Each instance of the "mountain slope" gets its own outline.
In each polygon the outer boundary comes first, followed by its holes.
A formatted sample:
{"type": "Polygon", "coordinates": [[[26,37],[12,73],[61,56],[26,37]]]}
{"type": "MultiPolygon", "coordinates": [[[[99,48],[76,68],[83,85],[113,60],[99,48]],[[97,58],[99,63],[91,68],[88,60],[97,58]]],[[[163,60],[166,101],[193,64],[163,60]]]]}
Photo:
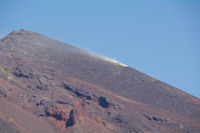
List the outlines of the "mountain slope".
{"type": "MultiPolygon", "coordinates": [[[[2,99],[10,103],[15,104],[21,109],[26,112],[29,117],[34,117],[40,121],[44,120],[46,124],[52,132],[128,132],[200,132],[200,100],[178,89],[153,78],[125,65],[113,61],[92,53],[55,40],[40,34],[28,31],[23,30],[19,31],[14,31],[0,41],[0,92],[2,99]]],[[[6,110],[1,109],[3,105],[0,105],[0,110],[6,117],[10,117],[6,110]]],[[[27,126],[23,127],[25,123],[16,118],[21,126],[26,129],[27,126]]],[[[35,132],[33,127],[29,126],[27,130],[35,132]]],[[[41,126],[37,132],[43,132],[41,126]]],[[[32,123],[31,120],[27,120],[27,123],[32,123]]]]}

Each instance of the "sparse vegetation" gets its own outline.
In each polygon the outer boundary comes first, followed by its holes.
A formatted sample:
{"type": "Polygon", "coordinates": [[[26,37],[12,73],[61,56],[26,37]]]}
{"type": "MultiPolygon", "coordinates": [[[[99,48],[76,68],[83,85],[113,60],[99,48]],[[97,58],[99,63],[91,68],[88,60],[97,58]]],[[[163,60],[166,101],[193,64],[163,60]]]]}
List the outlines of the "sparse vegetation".
{"type": "Polygon", "coordinates": [[[12,77],[11,72],[11,68],[7,66],[0,66],[0,77],[10,80],[12,77]]]}
{"type": "Polygon", "coordinates": [[[105,127],[106,124],[104,120],[103,121],[101,117],[96,117],[96,120],[98,124],[103,124],[105,127]]]}

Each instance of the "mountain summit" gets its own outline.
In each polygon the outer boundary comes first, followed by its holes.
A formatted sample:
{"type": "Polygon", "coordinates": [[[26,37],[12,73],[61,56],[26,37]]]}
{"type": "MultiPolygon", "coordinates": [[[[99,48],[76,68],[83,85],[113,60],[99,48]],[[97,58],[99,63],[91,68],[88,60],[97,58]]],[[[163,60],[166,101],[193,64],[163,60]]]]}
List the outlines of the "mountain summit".
{"type": "Polygon", "coordinates": [[[70,133],[166,133],[200,133],[200,100],[174,87],[164,83],[145,74],[116,61],[106,58],[61,42],[55,40],[49,37],[36,33],[24,30],[14,31],[0,40],[0,132],[6,133],[56,133],[54,132],[63,133],[63,132],[70,133]]]}

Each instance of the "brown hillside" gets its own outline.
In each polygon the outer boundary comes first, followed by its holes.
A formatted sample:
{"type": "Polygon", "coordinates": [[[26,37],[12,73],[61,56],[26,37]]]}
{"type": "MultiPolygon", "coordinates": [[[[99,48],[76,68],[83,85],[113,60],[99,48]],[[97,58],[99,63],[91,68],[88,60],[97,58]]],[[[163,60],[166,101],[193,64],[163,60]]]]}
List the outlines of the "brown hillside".
{"type": "Polygon", "coordinates": [[[6,133],[42,133],[46,132],[71,133],[166,133],[200,133],[200,100],[178,89],[153,78],[125,65],[115,62],[95,54],[89,52],[55,40],[40,34],[23,30],[18,31],[14,31],[7,36],[0,40],[0,132],[6,133]]]}

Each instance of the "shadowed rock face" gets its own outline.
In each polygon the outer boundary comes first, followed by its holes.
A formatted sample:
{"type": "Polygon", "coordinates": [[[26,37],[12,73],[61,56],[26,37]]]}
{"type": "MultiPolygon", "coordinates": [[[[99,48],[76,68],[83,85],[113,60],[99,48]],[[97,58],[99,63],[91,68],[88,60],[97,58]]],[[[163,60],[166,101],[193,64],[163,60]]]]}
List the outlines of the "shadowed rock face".
{"type": "Polygon", "coordinates": [[[14,31],[4,38],[0,40],[0,100],[6,102],[1,102],[0,107],[0,114],[5,122],[0,122],[0,128],[2,124],[13,125],[3,128],[6,132],[11,128],[15,128],[17,132],[60,132],[75,133],[81,132],[125,133],[136,132],[134,133],[153,132],[172,132],[183,133],[192,132],[196,133],[200,132],[200,100],[178,89],[153,78],[125,65],[110,60],[81,49],[72,46],[55,40],[40,34],[24,30],[14,31]],[[13,106],[16,110],[12,110],[13,106]],[[25,115],[27,119],[23,119],[25,115]],[[37,130],[35,127],[37,124],[37,130]]]}

